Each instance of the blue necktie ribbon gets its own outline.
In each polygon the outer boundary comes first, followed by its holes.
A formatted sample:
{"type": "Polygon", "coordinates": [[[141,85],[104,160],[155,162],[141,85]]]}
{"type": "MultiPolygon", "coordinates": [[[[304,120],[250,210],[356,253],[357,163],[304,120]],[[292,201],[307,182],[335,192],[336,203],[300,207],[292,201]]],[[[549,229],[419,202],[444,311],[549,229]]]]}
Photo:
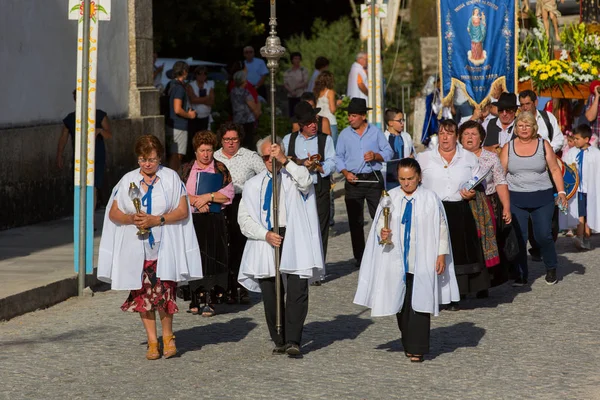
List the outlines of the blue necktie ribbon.
{"type": "Polygon", "coordinates": [[[404,198],[407,202],[404,213],[402,217],[401,222],[405,227],[404,232],[404,242],[403,240],[404,255],[403,253],[405,271],[404,278],[405,283],[406,281],[406,275],[409,270],[408,263],[410,247],[410,240],[412,220],[413,199],[408,200],[406,197],[404,198]]]}
{"type": "MultiPolygon", "coordinates": [[[[155,177],[151,184],[146,183],[147,191],[145,195],[141,198],[141,202],[142,206],[146,207],[146,213],[150,215],[152,212],[152,192],[155,183],[158,177],[155,177]]],[[[151,248],[155,247],[154,246],[155,242],[151,227],[150,229],[149,238],[149,243],[151,248]]]]}
{"type": "Polygon", "coordinates": [[[400,159],[404,158],[404,141],[401,135],[402,134],[399,134],[395,136],[394,147],[395,153],[397,154],[397,158],[400,159]]]}
{"type": "Polygon", "coordinates": [[[271,175],[267,185],[265,193],[265,198],[263,206],[263,210],[267,212],[266,219],[268,231],[272,229],[271,218],[271,203],[273,192],[273,179],[271,175]]]}
{"type": "MultiPolygon", "coordinates": [[[[579,175],[580,185],[582,184],[583,180],[583,165],[584,151],[582,148],[577,155],[576,158],[579,175]]],[[[578,194],[578,195],[580,199],[582,198],[582,194],[581,190],[578,194]]]]}

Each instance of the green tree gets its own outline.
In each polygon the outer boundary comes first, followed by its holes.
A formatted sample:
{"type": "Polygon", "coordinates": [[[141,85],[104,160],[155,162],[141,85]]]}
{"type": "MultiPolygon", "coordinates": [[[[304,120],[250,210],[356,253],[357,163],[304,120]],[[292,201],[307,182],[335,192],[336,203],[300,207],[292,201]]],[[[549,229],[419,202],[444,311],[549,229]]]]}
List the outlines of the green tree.
{"type": "Polygon", "coordinates": [[[255,0],[153,0],[154,43],[156,50],[166,57],[191,57],[216,61],[225,61],[241,58],[241,48],[247,44],[253,37],[266,34],[265,25],[257,22],[253,10],[255,0]],[[214,59],[216,53],[220,59],[214,59]]]}
{"type": "MultiPolygon", "coordinates": [[[[354,61],[356,54],[360,49],[360,41],[357,36],[353,23],[349,17],[342,17],[342,18],[329,24],[321,19],[316,19],[313,24],[310,37],[303,35],[295,35],[284,41],[288,53],[298,51],[302,54],[303,60],[303,65],[309,70],[311,75],[314,68],[314,63],[317,57],[323,56],[329,59],[330,63],[329,70],[333,73],[335,80],[335,89],[338,94],[346,93],[347,77],[350,67],[354,61]]],[[[285,70],[288,65],[283,65],[281,69],[285,70]]],[[[286,58],[285,63],[290,63],[286,58]]]]}

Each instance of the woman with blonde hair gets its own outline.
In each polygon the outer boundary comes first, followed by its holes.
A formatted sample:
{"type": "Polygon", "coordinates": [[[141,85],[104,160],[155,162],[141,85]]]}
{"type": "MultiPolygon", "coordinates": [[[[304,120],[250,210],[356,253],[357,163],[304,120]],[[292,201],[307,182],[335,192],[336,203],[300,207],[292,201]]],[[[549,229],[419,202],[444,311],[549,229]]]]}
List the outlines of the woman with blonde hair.
{"type": "Polygon", "coordinates": [[[558,193],[557,202],[566,208],[567,203],[562,172],[558,164],[553,150],[549,142],[541,138],[537,133],[538,126],[534,115],[529,112],[521,112],[515,120],[515,138],[507,143],[502,149],[500,155],[501,164],[507,172],[507,179],[510,198],[510,206],[512,214],[512,219],[516,224],[519,247],[519,255],[517,259],[518,277],[512,286],[522,286],[528,284],[528,272],[526,243],[528,238],[528,222],[531,217],[534,237],[539,246],[546,269],[545,281],[549,286],[557,283],[557,276],[556,271],[558,260],[552,232],[552,218],[555,206],[554,193],[554,186],[558,193]]]}
{"type": "Polygon", "coordinates": [[[319,116],[327,118],[329,122],[333,141],[334,141],[334,145],[337,144],[338,131],[337,126],[337,121],[335,115],[337,109],[336,94],[334,87],[334,78],[332,73],[328,71],[322,71],[318,76],[315,82],[314,91],[315,96],[317,100],[316,108],[320,108],[319,116]]]}

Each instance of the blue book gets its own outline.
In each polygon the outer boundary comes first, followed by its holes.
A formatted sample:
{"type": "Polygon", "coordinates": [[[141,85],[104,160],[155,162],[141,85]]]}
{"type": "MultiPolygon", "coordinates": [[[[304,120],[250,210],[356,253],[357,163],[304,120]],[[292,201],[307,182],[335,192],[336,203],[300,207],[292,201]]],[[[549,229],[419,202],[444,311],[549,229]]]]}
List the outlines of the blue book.
{"type": "MultiPolygon", "coordinates": [[[[222,187],[223,183],[223,175],[219,173],[215,173],[197,172],[196,195],[200,195],[219,191],[222,187]]],[[[211,203],[209,207],[209,212],[214,213],[221,213],[221,204],[217,203],[211,203]]]]}

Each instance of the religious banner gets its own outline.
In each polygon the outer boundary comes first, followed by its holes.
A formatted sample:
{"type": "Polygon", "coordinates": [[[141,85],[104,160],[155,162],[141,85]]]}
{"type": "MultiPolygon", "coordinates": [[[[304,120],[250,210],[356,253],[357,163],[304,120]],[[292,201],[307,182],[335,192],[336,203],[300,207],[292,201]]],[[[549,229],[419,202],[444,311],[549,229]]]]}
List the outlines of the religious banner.
{"type": "Polygon", "coordinates": [[[517,73],[518,27],[516,0],[438,0],[439,65],[442,95],[445,103],[451,102],[457,89],[462,89],[470,104],[479,105],[489,100],[492,87],[500,86],[505,90],[512,92],[516,91],[518,78],[517,73]]]}
{"type": "Polygon", "coordinates": [[[75,272],[78,272],[79,262],[78,240],[79,236],[79,220],[81,213],[79,200],[81,193],[81,185],[80,172],[83,167],[86,172],[86,191],[87,205],[86,216],[87,226],[86,239],[88,244],[86,252],[86,273],[91,274],[93,270],[93,245],[94,189],[95,155],[96,125],[96,98],[98,39],[98,21],[110,21],[111,0],[100,0],[90,1],[89,60],[83,60],[83,0],[69,0],[68,7],[68,18],[78,21],[77,56],[76,105],[76,115],[74,158],[74,218],[75,272]],[[81,96],[88,96],[88,121],[87,132],[82,132],[82,121],[81,96]],[[82,165],[81,160],[80,145],[82,139],[87,141],[87,165],[82,165]],[[88,67],[88,76],[84,78],[82,74],[82,66],[85,61],[88,67]],[[88,80],[88,93],[82,93],[83,78],[88,80]]]}

